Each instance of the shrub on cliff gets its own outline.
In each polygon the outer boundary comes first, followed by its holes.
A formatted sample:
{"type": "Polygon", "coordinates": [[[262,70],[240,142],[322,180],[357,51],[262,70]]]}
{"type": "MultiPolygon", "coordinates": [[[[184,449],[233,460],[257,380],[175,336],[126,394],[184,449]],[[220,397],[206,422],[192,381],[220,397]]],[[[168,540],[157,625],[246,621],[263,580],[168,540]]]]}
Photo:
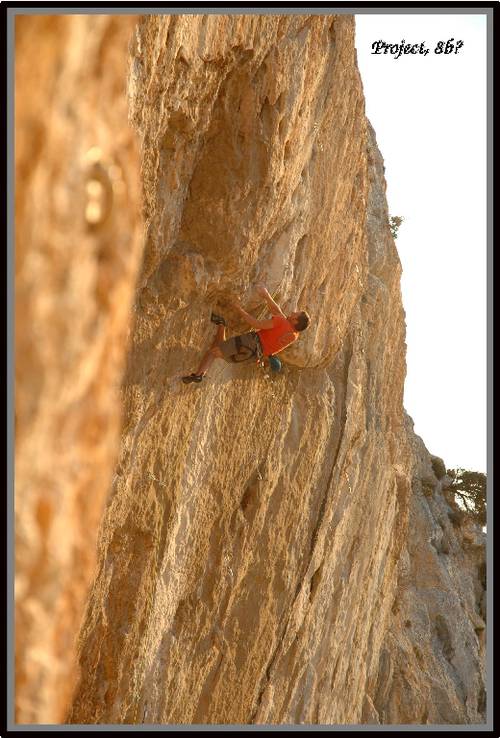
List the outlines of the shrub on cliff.
{"type": "Polygon", "coordinates": [[[482,526],[486,526],[486,475],[482,473],[459,468],[446,471],[448,475],[453,480],[449,490],[453,493],[464,512],[468,515],[478,524],[482,526]]]}
{"type": "Polygon", "coordinates": [[[390,230],[391,228],[391,233],[394,239],[396,239],[398,234],[398,230],[400,226],[404,220],[404,218],[400,216],[390,216],[389,220],[390,230]]]}

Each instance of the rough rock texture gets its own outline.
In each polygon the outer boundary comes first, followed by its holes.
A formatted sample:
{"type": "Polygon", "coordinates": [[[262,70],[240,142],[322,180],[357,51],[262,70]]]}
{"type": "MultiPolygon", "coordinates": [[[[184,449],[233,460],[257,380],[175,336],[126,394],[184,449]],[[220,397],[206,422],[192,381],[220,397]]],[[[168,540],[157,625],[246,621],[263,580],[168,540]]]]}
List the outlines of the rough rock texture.
{"type": "Polygon", "coordinates": [[[485,684],[486,587],[485,534],[459,508],[449,490],[449,479],[441,459],[429,455],[422,440],[414,434],[412,420],[407,416],[408,434],[412,444],[414,467],[412,503],[410,510],[408,540],[399,562],[398,585],[392,608],[392,616],[381,651],[378,677],[370,690],[371,711],[372,722],[390,723],[449,724],[485,722],[486,693],[485,684]]]}
{"type": "MultiPolygon", "coordinates": [[[[182,15],[141,17],[133,37],[128,88],[129,115],[141,142],[145,232],[143,262],[136,286],[133,324],[121,394],[122,438],[99,534],[97,565],[79,635],[80,679],[65,720],[71,723],[312,723],[464,723],[484,720],[484,536],[462,519],[448,492],[444,464],[429,455],[404,412],[405,326],[400,290],[401,265],[389,229],[382,158],[364,111],[363,91],[355,59],[353,16],[182,15]],[[307,309],[313,325],[282,355],[286,366],[282,375],[268,376],[254,365],[236,367],[217,361],[202,385],[182,385],[180,375],[193,370],[216,331],[208,316],[215,307],[227,317],[231,333],[248,330],[228,304],[238,294],[257,317],[264,311],[251,285],[262,280],[285,310],[307,309]]],[[[100,437],[91,449],[77,425],[71,450],[92,464],[92,515],[98,512],[112,464],[100,437]]],[[[115,396],[106,394],[107,410],[99,409],[92,390],[77,407],[91,419],[110,410],[115,396]]],[[[43,496],[40,481],[23,491],[23,515],[33,518],[31,495],[43,496]]],[[[133,217],[132,202],[121,208],[112,233],[119,236],[133,217]]],[[[65,458],[51,455],[51,478],[65,479],[65,458]]],[[[82,498],[80,481],[65,492],[71,521],[72,494],[82,498]]],[[[126,115],[117,103],[109,115],[122,117],[115,130],[124,134],[126,115]]],[[[124,321],[128,299],[105,314],[124,321]]],[[[117,379],[108,372],[98,386],[108,391],[117,379]]],[[[52,381],[60,386],[66,376],[59,365],[52,381]]],[[[24,446],[18,453],[23,464],[30,462],[24,446]]],[[[34,685],[25,679],[23,695],[34,685]]]]}
{"type": "Polygon", "coordinates": [[[63,722],[76,676],[75,641],[95,563],[97,531],[116,458],[120,419],[118,385],[122,375],[133,293],[142,245],[138,139],[127,123],[126,73],[128,44],[136,19],[104,16],[17,16],[15,23],[15,218],[15,439],[15,566],[16,722],[63,722]]]}
{"type": "Polygon", "coordinates": [[[136,297],[136,320],[123,388],[124,420],[121,452],[100,533],[98,568],[80,634],[81,681],[67,721],[82,723],[253,723],[481,722],[484,707],[476,599],[481,593],[476,569],[483,549],[477,539],[467,548],[445,519],[447,506],[436,482],[432,502],[414,485],[431,459],[412,432],[402,407],[405,367],[404,320],[399,283],[401,268],[389,229],[382,161],[365,115],[362,88],[355,60],[352,16],[148,16],[138,24],[129,85],[131,117],[142,139],[146,227],[144,262],[136,297]],[[314,322],[295,347],[284,352],[286,372],[273,380],[251,367],[214,366],[204,385],[181,385],[179,376],[193,368],[215,331],[208,318],[214,305],[228,317],[232,332],[245,330],[227,304],[236,293],[258,314],[261,309],[250,285],[262,279],[285,308],[308,309],[314,322]],[[438,552],[432,542],[442,545],[445,532],[449,552],[438,552]],[[435,528],[442,519],[443,537],[435,528]]]}

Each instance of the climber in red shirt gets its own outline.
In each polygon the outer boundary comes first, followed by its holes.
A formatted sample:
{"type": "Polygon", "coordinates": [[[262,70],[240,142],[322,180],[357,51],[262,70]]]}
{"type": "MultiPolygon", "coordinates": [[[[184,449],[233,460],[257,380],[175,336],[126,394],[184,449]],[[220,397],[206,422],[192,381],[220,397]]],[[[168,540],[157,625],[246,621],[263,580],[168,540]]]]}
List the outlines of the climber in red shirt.
{"type": "Polygon", "coordinates": [[[214,360],[220,358],[228,362],[237,363],[254,359],[262,361],[264,357],[270,357],[281,351],[296,340],[300,332],[306,329],[310,321],[309,315],[304,311],[294,312],[286,316],[263,285],[257,285],[257,291],[265,300],[273,317],[266,320],[258,320],[251,316],[236,303],[232,305],[255,330],[241,335],[226,339],[225,332],[226,325],[224,319],[212,312],[211,320],[218,325],[217,334],[213,343],[202,359],[196,372],[182,378],[183,383],[201,382],[214,360]]]}

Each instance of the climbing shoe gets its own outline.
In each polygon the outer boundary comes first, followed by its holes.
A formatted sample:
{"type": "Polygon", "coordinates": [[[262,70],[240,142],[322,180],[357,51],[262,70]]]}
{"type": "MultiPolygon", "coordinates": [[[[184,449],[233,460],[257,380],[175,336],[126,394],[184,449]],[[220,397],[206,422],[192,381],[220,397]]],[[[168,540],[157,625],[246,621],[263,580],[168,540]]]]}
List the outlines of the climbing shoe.
{"type": "Polygon", "coordinates": [[[191,374],[183,377],[182,376],[182,381],[187,384],[193,382],[199,383],[203,380],[203,375],[198,375],[194,373],[191,374]]]}
{"type": "Polygon", "coordinates": [[[222,317],[214,313],[212,313],[210,318],[212,322],[218,325],[226,325],[225,319],[222,317]]]}

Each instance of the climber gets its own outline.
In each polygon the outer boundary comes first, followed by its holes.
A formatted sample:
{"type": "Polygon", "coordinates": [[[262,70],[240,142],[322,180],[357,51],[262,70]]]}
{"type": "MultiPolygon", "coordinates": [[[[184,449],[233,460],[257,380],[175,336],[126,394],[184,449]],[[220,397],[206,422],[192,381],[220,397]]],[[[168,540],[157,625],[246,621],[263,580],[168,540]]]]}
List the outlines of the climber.
{"type": "Polygon", "coordinates": [[[305,311],[293,312],[287,317],[280,308],[263,285],[259,284],[255,289],[264,299],[273,317],[266,320],[258,320],[249,314],[237,303],[232,303],[234,307],[254,330],[250,332],[230,338],[226,340],[225,333],[226,324],[224,318],[212,313],[211,320],[218,325],[217,333],[214,341],[209,349],[202,359],[196,372],[182,378],[183,383],[201,382],[214,360],[219,358],[229,362],[237,363],[254,359],[258,361],[263,357],[271,357],[295,341],[299,337],[299,333],[307,328],[311,319],[305,311]]]}

